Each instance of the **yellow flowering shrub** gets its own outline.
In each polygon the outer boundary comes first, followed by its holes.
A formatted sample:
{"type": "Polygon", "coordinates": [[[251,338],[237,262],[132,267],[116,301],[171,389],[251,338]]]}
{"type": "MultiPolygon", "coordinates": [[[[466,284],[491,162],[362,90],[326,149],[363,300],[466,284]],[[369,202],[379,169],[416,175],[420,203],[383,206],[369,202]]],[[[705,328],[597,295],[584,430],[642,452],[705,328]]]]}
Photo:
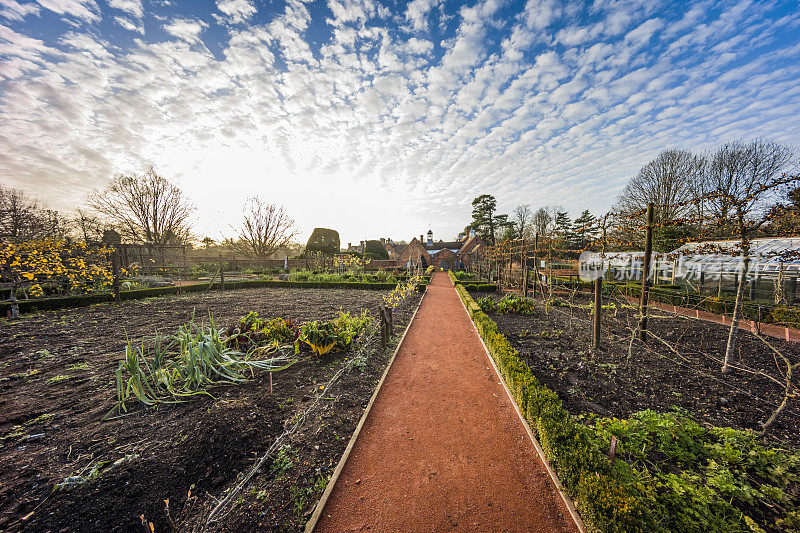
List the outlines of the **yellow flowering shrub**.
{"type": "Polygon", "coordinates": [[[27,288],[30,296],[38,298],[44,296],[43,283],[55,283],[61,291],[72,293],[88,293],[110,287],[113,279],[109,258],[111,250],[105,247],[94,247],[80,242],[76,243],[50,240],[16,242],[4,241],[0,242],[0,275],[5,281],[18,283],[27,288]]]}
{"type": "Polygon", "coordinates": [[[384,297],[383,300],[387,308],[393,309],[400,305],[410,294],[416,291],[421,279],[419,276],[412,276],[407,282],[398,284],[392,292],[384,297]]]}

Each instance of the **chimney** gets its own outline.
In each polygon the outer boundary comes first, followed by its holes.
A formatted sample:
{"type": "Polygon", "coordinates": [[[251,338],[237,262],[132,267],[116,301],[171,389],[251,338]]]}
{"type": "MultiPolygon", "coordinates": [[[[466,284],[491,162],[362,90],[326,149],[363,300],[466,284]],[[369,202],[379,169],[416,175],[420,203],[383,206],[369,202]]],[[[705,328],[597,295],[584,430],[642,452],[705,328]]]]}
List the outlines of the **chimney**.
{"type": "Polygon", "coordinates": [[[385,245],[386,243],[386,239],[384,238],[380,238],[380,241],[382,245],[385,245]]]}
{"type": "Polygon", "coordinates": [[[420,243],[424,243],[425,242],[424,240],[424,236],[421,234],[419,237],[420,243]]]}
{"type": "Polygon", "coordinates": [[[360,243],[360,245],[363,249],[365,241],[361,240],[360,243]]]}
{"type": "Polygon", "coordinates": [[[428,246],[432,246],[433,244],[433,234],[432,230],[429,230],[427,233],[427,240],[428,246]]]}
{"type": "Polygon", "coordinates": [[[353,245],[349,242],[348,241],[348,245],[347,249],[350,250],[352,246],[353,245]]]}

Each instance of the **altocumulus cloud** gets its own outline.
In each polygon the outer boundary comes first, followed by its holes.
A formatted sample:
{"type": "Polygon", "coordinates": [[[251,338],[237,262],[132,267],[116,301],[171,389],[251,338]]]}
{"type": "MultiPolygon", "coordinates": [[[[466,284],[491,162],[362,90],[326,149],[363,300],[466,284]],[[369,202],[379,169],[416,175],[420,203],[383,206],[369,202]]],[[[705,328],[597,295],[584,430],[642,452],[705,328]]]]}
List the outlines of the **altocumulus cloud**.
{"type": "Polygon", "coordinates": [[[551,0],[463,2],[428,0],[395,3],[372,0],[257,2],[250,0],[219,0],[193,12],[182,2],[126,0],[0,0],[0,173],[5,184],[22,187],[62,210],[75,206],[89,188],[100,186],[116,171],[139,170],[150,162],[182,185],[197,202],[206,228],[236,219],[243,196],[257,192],[284,203],[305,224],[339,226],[345,239],[362,239],[367,216],[374,231],[405,239],[432,224],[443,238],[456,233],[467,220],[471,198],[486,191],[496,195],[503,210],[520,203],[560,203],[569,208],[604,210],[634,170],[667,146],[702,149],[733,138],[763,136],[794,143],[800,142],[800,10],[795,2],[710,1],[665,3],[633,0],[598,0],[592,3],[551,0]]]}

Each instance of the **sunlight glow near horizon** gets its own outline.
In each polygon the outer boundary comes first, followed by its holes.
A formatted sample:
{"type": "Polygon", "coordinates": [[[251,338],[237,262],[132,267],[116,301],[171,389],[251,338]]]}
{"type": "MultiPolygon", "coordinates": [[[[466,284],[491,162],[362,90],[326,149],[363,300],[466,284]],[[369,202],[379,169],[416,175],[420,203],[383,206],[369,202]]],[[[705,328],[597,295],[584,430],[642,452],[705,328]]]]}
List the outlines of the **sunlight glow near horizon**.
{"type": "Polygon", "coordinates": [[[282,205],[299,224],[303,241],[316,226],[338,229],[343,246],[366,238],[390,237],[407,240],[432,228],[436,238],[451,239],[469,222],[472,198],[484,193],[494,194],[503,213],[520,204],[562,204],[574,216],[587,207],[597,214],[607,210],[629,177],[662,149],[676,147],[703,150],[731,139],[763,136],[800,145],[800,9],[796,2],[702,1],[661,4],[637,0],[598,0],[591,4],[555,0],[452,2],[420,0],[394,5],[376,0],[330,0],[326,2],[226,0],[209,3],[74,0],[0,1],[0,183],[24,189],[53,208],[68,211],[80,205],[87,191],[103,186],[115,172],[141,172],[148,165],[181,186],[197,206],[195,234],[219,239],[234,234],[245,198],[256,194],[282,205]]]}

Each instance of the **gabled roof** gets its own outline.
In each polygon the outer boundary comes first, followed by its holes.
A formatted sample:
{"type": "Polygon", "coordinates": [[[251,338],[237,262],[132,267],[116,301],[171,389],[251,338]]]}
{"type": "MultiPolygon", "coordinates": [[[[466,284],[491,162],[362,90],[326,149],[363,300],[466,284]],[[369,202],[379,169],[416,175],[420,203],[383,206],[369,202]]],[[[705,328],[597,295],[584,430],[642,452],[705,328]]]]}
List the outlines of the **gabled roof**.
{"type": "Polygon", "coordinates": [[[426,243],[423,245],[430,254],[434,254],[444,249],[448,249],[455,253],[462,247],[462,243],[458,241],[448,242],[438,241],[440,242],[434,242],[430,244],[426,243]]]}
{"type": "Polygon", "coordinates": [[[460,254],[469,252],[477,248],[483,244],[480,236],[476,233],[465,240],[462,244],[457,253],[460,254]]]}

